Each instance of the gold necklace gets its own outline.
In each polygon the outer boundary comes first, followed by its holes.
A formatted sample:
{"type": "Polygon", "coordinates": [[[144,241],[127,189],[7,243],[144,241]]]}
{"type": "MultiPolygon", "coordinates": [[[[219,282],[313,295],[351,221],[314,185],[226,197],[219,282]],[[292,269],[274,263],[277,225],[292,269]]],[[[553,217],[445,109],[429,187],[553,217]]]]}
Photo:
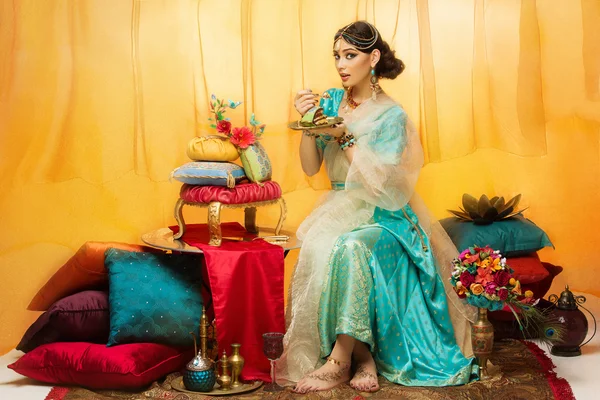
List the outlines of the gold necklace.
{"type": "Polygon", "coordinates": [[[361,103],[358,103],[353,99],[352,94],[352,87],[350,87],[347,92],[347,103],[350,108],[354,109],[358,107],[361,103]]]}

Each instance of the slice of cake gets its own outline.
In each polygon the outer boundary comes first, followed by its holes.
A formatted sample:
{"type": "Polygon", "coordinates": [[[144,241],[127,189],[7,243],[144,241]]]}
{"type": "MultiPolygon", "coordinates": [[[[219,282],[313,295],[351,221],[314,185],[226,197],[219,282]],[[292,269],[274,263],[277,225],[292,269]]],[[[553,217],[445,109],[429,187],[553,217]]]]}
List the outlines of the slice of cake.
{"type": "Polygon", "coordinates": [[[327,117],[324,115],[322,107],[315,106],[308,110],[304,115],[300,121],[300,125],[305,126],[316,126],[323,125],[327,124],[327,117]]]}

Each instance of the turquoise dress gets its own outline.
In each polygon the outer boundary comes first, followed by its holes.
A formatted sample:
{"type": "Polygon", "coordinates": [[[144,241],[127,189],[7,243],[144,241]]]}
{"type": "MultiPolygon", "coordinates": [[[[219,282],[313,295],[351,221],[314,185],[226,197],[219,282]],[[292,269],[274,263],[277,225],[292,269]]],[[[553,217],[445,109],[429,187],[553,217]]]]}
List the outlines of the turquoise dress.
{"type": "MultiPolygon", "coordinates": [[[[352,198],[345,203],[345,197],[351,197],[354,183],[339,178],[341,173],[330,167],[329,172],[332,181],[333,196],[340,195],[332,201],[345,209],[357,208],[352,211],[357,217],[345,216],[344,210],[334,211],[340,213],[329,225],[335,225],[334,220],[357,218],[358,225],[332,239],[333,245],[327,257],[319,259],[315,252],[319,252],[328,235],[326,226],[318,229],[314,227],[336,208],[321,213],[306,234],[307,246],[301,250],[298,267],[308,270],[310,265],[326,262],[323,275],[313,274],[307,279],[320,282],[316,286],[321,287],[316,319],[319,341],[319,365],[331,352],[338,334],[346,334],[368,345],[376,363],[378,372],[390,381],[407,386],[445,386],[466,384],[477,377],[477,368],[473,358],[466,358],[457,344],[448,311],[448,305],[443,282],[437,272],[429,238],[408,203],[395,211],[370,204],[366,196],[352,198]],[[313,241],[314,236],[322,237],[313,241]]],[[[403,152],[406,144],[406,114],[399,106],[393,105],[380,112],[368,136],[358,139],[357,147],[370,148],[370,158],[385,165],[392,165],[403,152]]],[[[340,88],[327,91],[331,97],[322,99],[321,105],[328,116],[337,116],[344,93],[340,88]]],[[[338,146],[325,137],[317,139],[317,145],[328,163],[334,159],[343,165],[344,160],[331,154],[338,146]]],[[[298,354],[304,341],[292,319],[287,344],[292,354],[297,341],[298,354]]],[[[303,357],[290,354],[284,357],[288,369],[294,369],[294,363],[303,363],[303,357]]],[[[291,302],[298,296],[297,312],[291,318],[304,318],[301,313],[302,298],[300,292],[291,294],[291,302]]],[[[292,279],[305,280],[300,270],[292,279]]],[[[342,165],[338,170],[345,174],[349,167],[342,165]]],[[[348,125],[348,131],[353,132],[352,125],[348,125]]]]}

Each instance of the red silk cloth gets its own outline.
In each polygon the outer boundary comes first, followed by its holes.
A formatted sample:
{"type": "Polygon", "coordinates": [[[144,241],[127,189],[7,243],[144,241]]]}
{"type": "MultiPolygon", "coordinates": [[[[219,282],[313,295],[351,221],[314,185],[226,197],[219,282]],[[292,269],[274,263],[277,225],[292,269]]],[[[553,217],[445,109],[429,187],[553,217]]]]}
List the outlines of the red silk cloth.
{"type": "MultiPolygon", "coordinates": [[[[212,297],[216,323],[217,338],[220,356],[224,350],[231,356],[231,343],[241,343],[240,353],[246,361],[240,377],[244,380],[257,380],[270,381],[270,364],[263,352],[262,334],[268,332],[285,332],[284,305],[284,251],[282,247],[260,240],[244,242],[224,239],[220,247],[209,246],[209,232],[206,224],[188,224],[182,240],[188,244],[200,248],[204,253],[212,297]]],[[[238,223],[221,223],[222,236],[227,237],[242,237],[251,238],[257,236],[249,233],[238,223]]],[[[177,225],[169,228],[177,233],[177,225]]]]}
{"type": "Polygon", "coordinates": [[[279,184],[273,181],[267,181],[260,185],[256,183],[250,183],[238,184],[232,190],[226,187],[214,186],[206,186],[183,184],[180,190],[180,198],[188,202],[203,203],[208,203],[216,201],[225,204],[240,204],[272,200],[280,198],[282,194],[279,184]]]}

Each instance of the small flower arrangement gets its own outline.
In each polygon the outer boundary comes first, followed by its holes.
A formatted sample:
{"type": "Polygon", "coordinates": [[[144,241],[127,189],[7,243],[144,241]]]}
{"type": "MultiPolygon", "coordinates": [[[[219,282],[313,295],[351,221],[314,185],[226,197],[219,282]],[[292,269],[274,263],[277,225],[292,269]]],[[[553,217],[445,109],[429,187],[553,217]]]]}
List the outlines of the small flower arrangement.
{"type": "Polygon", "coordinates": [[[264,131],[266,125],[256,121],[254,114],[251,115],[250,123],[251,128],[246,126],[238,127],[232,127],[232,123],[224,115],[228,108],[233,110],[243,103],[241,101],[235,102],[231,100],[226,101],[218,99],[214,94],[211,96],[210,111],[214,117],[208,120],[212,122],[211,127],[216,129],[218,133],[227,137],[231,143],[240,149],[246,149],[260,139],[264,131]]]}
{"type": "Polygon", "coordinates": [[[514,272],[506,262],[506,258],[502,257],[500,252],[489,247],[479,247],[475,246],[464,250],[460,253],[459,257],[454,259],[451,280],[454,289],[460,298],[465,298],[468,303],[476,307],[488,309],[494,311],[502,309],[506,305],[521,305],[533,303],[533,292],[528,290],[522,293],[520,282],[513,277],[514,272]]]}
{"type": "Polygon", "coordinates": [[[559,322],[552,315],[550,309],[542,310],[535,307],[539,300],[534,300],[532,291],[528,290],[523,292],[519,281],[513,277],[514,272],[507,263],[506,259],[497,251],[488,246],[484,247],[473,246],[462,251],[459,256],[452,261],[453,267],[450,281],[459,297],[475,307],[496,311],[506,306],[511,310],[523,334],[538,338],[544,343],[549,344],[560,341],[566,332],[559,322]]]}

